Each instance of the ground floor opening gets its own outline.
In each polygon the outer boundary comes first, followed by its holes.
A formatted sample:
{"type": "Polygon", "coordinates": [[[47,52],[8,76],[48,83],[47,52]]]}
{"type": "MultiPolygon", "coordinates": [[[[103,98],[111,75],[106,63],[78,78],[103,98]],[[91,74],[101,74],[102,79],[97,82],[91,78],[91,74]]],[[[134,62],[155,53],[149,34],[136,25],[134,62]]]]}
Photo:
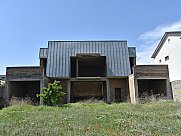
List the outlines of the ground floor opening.
{"type": "Polygon", "coordinates": [[[39,98],[35,95],[40,94],[40,81],[9,81],[9,85],[8,87],[10,95],[10,99],[11,97],[26,98],[30,98],[32,101],[37,103],[37,102],[39,103],[40,102],[40,98],[39,98]]]}
{"type": "MultiPolygon", "coordinates": [[[[127,77],[123,77],[125,78],[108,78],[110,79],[102,78],[98,79],[98,78],[82,78],[62,79],[57,79],[55,80],[60,81],[60,83],[62,86],[62,91],[65,92],[65,102],[75,102],[87,100],[89,99],[102,100],[109,103],[116,102],[125,102],[130,101],[130,97],[129,86],[128,82],[129,82],[127,77]]],[[[54,83],[52,82],[56,79],[49,79],[49,83],[54,83]]]]}
{"type": "Polygon", "coordinates": [[[70,100],[71,102],[75,102],[88,99],[92,98],[95,99],[102,100],[106,100],[107,96],[106,87],[106,82],[104,81],[72,81],[71,83],[70,100]]]}
{"type": "Polygon", "coordinates": [[[165,79],[138,79],[138,91],[139,97],[142,97],[144,95],[149,95],[147,96],[155,95],[157,97],[164,96],[168,95],[166,93],[167,84],[167,80],[165,79]]]}

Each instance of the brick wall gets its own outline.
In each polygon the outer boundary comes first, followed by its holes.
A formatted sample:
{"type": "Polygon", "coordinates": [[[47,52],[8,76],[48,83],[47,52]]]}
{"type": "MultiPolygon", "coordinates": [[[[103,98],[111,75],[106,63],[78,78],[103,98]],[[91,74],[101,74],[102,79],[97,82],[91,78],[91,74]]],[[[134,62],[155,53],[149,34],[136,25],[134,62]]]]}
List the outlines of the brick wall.
{"type": "Polygon", "coordinates": [[[127,98],[128,96],[129,98],[129,91],[128,86],[129,88],[128,83],[128,78],[123,78],[125,79],[109,79],[110,90],[110,94],[111,102],[115,102],[115,88],[121,88],[121,98],[124,102],[127,98]]]}
{"type": "Polygon", "coordinates": [[[37,80],[35,79],[40,80],[42,79],[42,76],[43,68],[39,67],[7,67],[6,72],[6,78],[8,81],[13,80],[32,80],[30,79],[37,80]]]}
{"type": "Polygon", "coordinates": [[[168,66],[166,65],[138,65],[134,67],[134,75],[136,78],[143,77],[163,77],[167,78],[169,77],[168,70],[168,66]]]}
{"type": "Polygon", "coordinates": [[[93,96],[91,97],[97,96],[101,97],[103,96],[102,92],[103,93],[102,91],[103,87],[102,89],[103,85],[102,82],[78,82],[74,83],[74,95],[77,96],[93,96]]]}

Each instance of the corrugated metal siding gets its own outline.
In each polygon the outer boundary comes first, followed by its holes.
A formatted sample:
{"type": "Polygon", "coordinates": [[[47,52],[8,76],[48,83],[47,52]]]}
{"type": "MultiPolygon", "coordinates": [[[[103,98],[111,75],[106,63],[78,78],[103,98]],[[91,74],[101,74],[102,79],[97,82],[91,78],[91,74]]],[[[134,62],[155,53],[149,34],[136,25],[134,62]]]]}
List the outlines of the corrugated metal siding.
{"type": "Polygon", "coordinates": [[[107,75],[108,77],[119,76],[128,76],[130,73],[129,54],[128,50],[127,43],[126,41],[49,41],[48,44],[48,49],[47,56],[48,54],[47,63],[47,76],[50,77],[57,77],[68,78],[70,73],[70,56],[76,56],[77,53],[100,53],[102,57],[103,56],[106,56],[107,70],[107,75]]]}
{"type": "Polygon", "coordinates": [[[48,48],[40,48],[39,57],[40,58],[47,58],[47,54],[48,48]]]}

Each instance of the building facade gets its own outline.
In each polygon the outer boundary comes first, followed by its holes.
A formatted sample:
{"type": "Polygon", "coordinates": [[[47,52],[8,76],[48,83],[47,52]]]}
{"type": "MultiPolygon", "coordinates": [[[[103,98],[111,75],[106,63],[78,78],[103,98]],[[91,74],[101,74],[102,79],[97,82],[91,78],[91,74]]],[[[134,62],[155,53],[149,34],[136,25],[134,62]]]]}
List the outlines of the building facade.
{"type": "Polygon", "coordinates": [[[118,101],[123,101],[129,96],[129,92],[128,77],[131,73],[133,71],[132,68],[136,63],[136,50],[133,46],[132,48],[127,46],[127,41],[48,41],[48,48],[40,48],[40,64],[44,69],[44,76],[47,77],[48,82],[53,82],[54,80],[58,80],[65,84],[67,92],[67,102],[74,102],[86,98],[92,97],[105,100],[107,103],[118,101]]]}
{"type": "Polygon", "coordinates": [[[93,98],[103,100],[108,103],[117,102],[121,102],[129,100],[133,103],[138,103],[142,93],[146,92],[149,94],[164,94],[168,98],[172,98],[169,81],[168,70],[168,65],[153,66],[149,65],[136,66],[136,47],[128,47],[127,41],[48,41],[48,48],[40,48],[39,54],[40,66],[32,67],[7,67],[6,72],[6,88],[5,97],[7,101],[13,96],[18,97],[31,97],[34,101],[39,101],[36,96],[37,93],[41,93],[41,88],[46,87],[49,83],[53,83],[55,79],[61,82],[63,90],[66,94],[64,101],[68,103],[71,102],[76,102],[85,99],[93,98]]]}

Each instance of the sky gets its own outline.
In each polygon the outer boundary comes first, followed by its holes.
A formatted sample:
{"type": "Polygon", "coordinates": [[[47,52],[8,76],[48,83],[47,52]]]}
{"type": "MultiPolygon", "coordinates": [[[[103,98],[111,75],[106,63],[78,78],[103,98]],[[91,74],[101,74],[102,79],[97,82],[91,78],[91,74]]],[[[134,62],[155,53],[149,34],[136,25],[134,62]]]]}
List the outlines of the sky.
{"type": "Polygon", "coordinates": [[[137,64],[149,64],[153,63],[151,56],[158,43],[165,32],[170,31],[177,31],[181,30],[181,0],[174,0],[170,1],[162,0],[0,0],[0,75],[6,73],[6,67],[17,66],[30,66],[39,65],[39,48],[43,47],[47,47],[47,42],[50,40],[128,40],[128,46],[137,48],[137,64]]]}

